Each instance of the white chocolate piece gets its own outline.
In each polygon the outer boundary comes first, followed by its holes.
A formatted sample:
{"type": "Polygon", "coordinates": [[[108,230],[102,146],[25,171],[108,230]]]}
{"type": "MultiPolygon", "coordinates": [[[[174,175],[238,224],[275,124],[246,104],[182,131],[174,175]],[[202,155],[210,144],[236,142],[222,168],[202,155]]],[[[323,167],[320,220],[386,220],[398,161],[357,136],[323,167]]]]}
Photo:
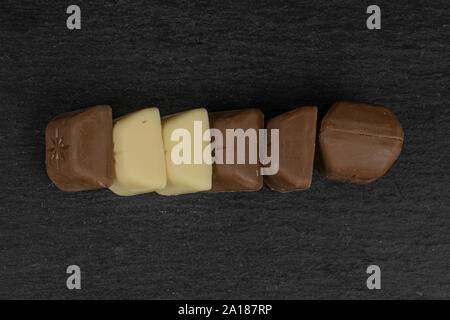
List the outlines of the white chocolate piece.
{"type": "Polygon", "coordinates": [[[204,191],[210,190],[212,185],[212,176],[211,153],[207,150],[203,152],[210,144],[209,132],[205,133],[209,128],[209,122],[207,110],[203,108],[199,108],[163,117],[162,122],[163,141],[165,150],[167,174],[167,184],[165,188],[155,191],[159,194],[164,195],[174,195],[204,191]],[[182,129],[190,133],[190,160],[188,164],[184,163],[176,164],[172,156],[172,150],[176,151],[184,139],[172,141],[172,135],[176,129],[182,129]],[[197,123],[197,129],[193,129],[195,121],[197,123]],[[201,129],[198,125],[201,124],[201,129]]]}
{"type": "Polygon", "coordinates": [[[163,143],[162,139],[161,122],[160,116],[158,108],[147,108],[116,119],[114,124],[113,131],[115,178],[114,182],[109,189],[115,193],[122,196],[129,196],[144,193],[151,192],[165,187],[167,182],[163,143]]]}

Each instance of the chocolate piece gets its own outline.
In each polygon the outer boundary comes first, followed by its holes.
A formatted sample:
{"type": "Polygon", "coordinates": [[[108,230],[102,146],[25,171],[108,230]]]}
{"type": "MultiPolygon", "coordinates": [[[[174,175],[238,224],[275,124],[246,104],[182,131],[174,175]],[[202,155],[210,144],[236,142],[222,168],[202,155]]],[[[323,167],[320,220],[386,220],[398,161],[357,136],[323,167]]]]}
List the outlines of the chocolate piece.
{"type": "Polygon", "coordinates": [[[301,107],[280,115],[270,120],[267,125],[268,135],[268,141],[271,142],[270,135],[272,129],[279,129],[279,169],[277,175],[264,175],[264,181],[271,189],[281,192],[288,192],[298,190],[308,189],[311,184],[315,149],[316,132],[317,108],[310,106],[305,107],[301,107]]]}
{"type": "Polygon", "coordinates": [[[208,132],[209,126],[208,111],[203,108],[197,108],[163,117],[161,121],[162,127],[162,136],[164,147],[167,177],[167,183],[165,187],[155,191],[159,194],[169,196],[211,190],[212,176],[211,153],[206,158],[203,158],[203,151],[210,143],[209,137],[204,139],[204,133],[208,132]],[[178,163],[174,156],[174,150],[179,147],[181,142],[174,140],[174,135],[181,130],[187,132],[190,137],[190,143],[185,145],[187,150],[190,148],[190,152],[178,151],[178,156],[181,153],[186,156],[187,161],[178,163]],[[199,130],[200,146],[197,150],[196,131],[199,130]],[[200,157],[197,164],[195,158],[200,157]],[[190,153],[190,157],[186,155],[190,153]]]}
{"type": "Polygon", "coordinates": [[[127,115],[115,120],[113,128],[114,172],[115,172],[114,183],[110,186],[110,190],[119,195],[124,196],[128,196],[155,191],[157,189],[164,188],[167,181],[164,148],[162,138],[162,134],[160,114],[158,108],[146,108],[127,115]]]}
{"type": "Polygon", "coordinates": [[[370,183],[385,174],[400,154],[404,137],[404,133],[401,125],[393,113],[385,107],[353,102],[342,101],[334,104],[325,116],[321,125],[319,137],[319,146],[317,158],[317,166],[320,173],[327,178],[334,180],[363,184],[370,183]]]}
{"type": "Polygon", "coordinates": [[[58,188],[64,191],[78,191],[110,187],[113,181],[112,126],[112,112],[110,106],[102,105],[62,114],[57,116],[49,122],[46,128],[46,167],[48,176],[58,188]]]}
{"type": "Polygon", "coordinates": [[[263,178],[260,172],[261,165],[258,160],[253,164],[249,164],[249,139],[245,138],[245,164],[237,164],[237,153],[238,143],[236,137],[234,140],[234,155],[235,159],[234,164],[226,164],[227,152],[225,147],[226,143],[226,129],[241,129],[245,131],[248,129],[255,129],[257,135],[259,129],[263,129],[264,125],[264,117],[262,112],[258,109],[244,109],[242,110],[237,110],[209,113],[210,128],[220,130],[223,136],[223,145],[219,145],[216,140],[215,153],[219,149],[223,150],[223,164],[213,163],[212,186],[211,192],[232,191],[255,191],[261,189],[263,182],[263,178]]]}

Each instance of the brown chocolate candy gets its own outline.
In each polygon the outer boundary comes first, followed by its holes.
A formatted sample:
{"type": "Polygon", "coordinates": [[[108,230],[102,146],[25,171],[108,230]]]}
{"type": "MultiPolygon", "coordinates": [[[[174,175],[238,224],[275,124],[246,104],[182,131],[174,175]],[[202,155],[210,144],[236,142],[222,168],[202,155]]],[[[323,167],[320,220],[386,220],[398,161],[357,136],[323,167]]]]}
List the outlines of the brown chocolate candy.
{"type": "Polygon", "coordinates": [[[50,121],[46,128],[46,166],[48,176],[58,188],[64,191],[78,191],[110,187],[113,182],[114,172],[112,146],[112,115],[111,106],[101,105],[58,115],[50,121]]]}
{"type": "Polygon", "coordinates": [[[392,112],[385,107],[354,102],[341,101],[334,104],[322,120],[319,136],[319,145],[317,157],[317,168],[324,177],[334,180],[363,184],[370,183],[385,174],[399,156],[403,144],[404,134],[401,124],[392,112]]]}
{"type": "Polygon", "coordinates": [[[264,175],[264,181],[271,189],[281,192],[287,192],[308,189],[311,185],[314,161],[316,134],[317,108],[312,106],[301,107],[280,115],[270,120],[267,125],[268,135],[268,141],[271,141],[270,135],[272,129],[279,129],[279,169],[277,175],[264,175]]]}
{"type": "Polygon", "coordinates": [[[212,186],[211,192],[230,191],[255,191],[261,189],[263,184],[263,178],[260,172],[261,165],[258,158],[257,164],[249,164],[249,139],[245,139],[245,149],[246,153],[245,164],[238,164],[236,160],[237,152],[237,140],[235,137],[234,152],[235,159],[234,164],[226,164],[227,151],[225,147],[226,141],[226,129],[241,129],[245,131],[248,129],[255,129],[257,134],[259,129],[264,129],[264,114],[258,109],[245,109],[241,110],[237,110],[209,113],[210,128],[220,130],[223,136],[223,145],[216,145],[216,154],[219,147],[223,150],[223,164],[213,163],[212,186]]]}

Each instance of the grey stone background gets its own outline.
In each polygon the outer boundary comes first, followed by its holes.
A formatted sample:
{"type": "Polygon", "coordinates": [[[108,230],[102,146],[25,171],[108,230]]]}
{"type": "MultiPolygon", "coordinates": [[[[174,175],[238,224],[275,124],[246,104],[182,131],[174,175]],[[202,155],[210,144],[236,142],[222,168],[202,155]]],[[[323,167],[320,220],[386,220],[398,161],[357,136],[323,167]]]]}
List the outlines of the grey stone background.
{"type": "Polygon", "coordinates": [[[43,1],[1,1],[0,6],[0,298],[54,299],[59,298],[238,299],[361,298],[450,298],[449,132],[450,14],[448,1],[258,1],[85,1],[43,1]],[[116,117],[143,107],[158,106],[163,115],[202,105],[212,111],[259,106],[268,118],[302,105],[318,105],[321,117],[333,102],[346,98],[389,106],[403,123],[406,139],[401,156],[384,178],[364,186],[327,181],[315,173],[310,191],[281,194],[265,189],[252,193],[193,194],[168,198],[152,194],[121,198],[106,190],[72,193],[62,193],[47,179],[44,163],[44,130],[47,122],[56,114],[97,104],[110,104],[116,117]],[[365,270],[370,263],[382,267],[382,291],[367,291],[365,270]],[[66,7],[72,3],[82,7],[82,30],[70,32],[66,27],[66,7]],[[78,264],[82,271],[82,291],[66,290],[66,269],[69,264],[78,264]],[[366,9],[372,3],[382,7],[382,31],[366,30],[366,9]]]}

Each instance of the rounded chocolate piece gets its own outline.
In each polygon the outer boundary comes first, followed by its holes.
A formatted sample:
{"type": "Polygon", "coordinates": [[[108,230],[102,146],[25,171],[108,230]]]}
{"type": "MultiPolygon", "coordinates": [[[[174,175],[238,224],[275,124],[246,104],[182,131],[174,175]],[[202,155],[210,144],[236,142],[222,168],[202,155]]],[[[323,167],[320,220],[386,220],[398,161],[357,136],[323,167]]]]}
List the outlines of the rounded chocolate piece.
{"type": "Polygon", "coordinates": [[[320,173],[325,177],[334,180],[363,184],[372,182],[384,175],[399,156],[403,144],[404,134],[401,124],[393,113],[385,107],[355,102],[342,101],[334,104],[322,120],[318,142],[318,150],[316,160],[316,165],[320,173]]]}

